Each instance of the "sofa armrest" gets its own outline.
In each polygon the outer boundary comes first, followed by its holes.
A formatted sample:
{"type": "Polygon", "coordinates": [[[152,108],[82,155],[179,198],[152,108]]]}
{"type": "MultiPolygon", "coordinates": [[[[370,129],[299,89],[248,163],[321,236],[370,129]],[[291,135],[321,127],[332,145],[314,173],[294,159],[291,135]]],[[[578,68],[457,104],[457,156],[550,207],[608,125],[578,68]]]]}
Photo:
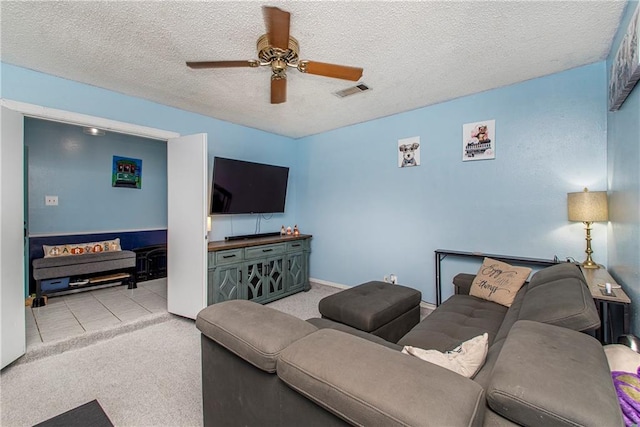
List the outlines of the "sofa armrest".
{"type": "Polygon", "coordinates": [[[204,335],[263,371],[274,373],[276,369],[277,358],[281,350],[296,340],[316,331],[316,327],[305,321],[293,316],[251,301],[243,300],[230,300],[209,306],[199,312],[196,321],[196,326],[204,335]]]}
{"type": "Polygon", "coordinates": [[[455,289],[455,294],[469,295],[471,285],[476,275],[472,274],[463,273],[459,273],[453,278],[453,282],[455,289]]]}
{"type": "Polygon", "coordinates": [[[438,366],[346,333],[324,328],[293,343],[281,352],[277,364],[277,375],[292,388],[326,409],[354,425],[382,425],[386,426],[429,425],[437,426],[450,425],[470,426],[482,424],[485,407],[484,390],[476,383],[462,376],[438,366]]]}

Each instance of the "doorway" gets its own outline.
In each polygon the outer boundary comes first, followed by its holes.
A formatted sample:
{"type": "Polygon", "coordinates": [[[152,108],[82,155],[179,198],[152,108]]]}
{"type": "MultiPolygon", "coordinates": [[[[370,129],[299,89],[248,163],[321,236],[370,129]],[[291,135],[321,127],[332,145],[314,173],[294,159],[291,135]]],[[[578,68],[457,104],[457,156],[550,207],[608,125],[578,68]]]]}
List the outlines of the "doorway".
{"type": "MultiPolygon", "coordinates": [[[[9,100],[1,99],[2,113],[2,139],[3,161],[7,159],[5,153],[15,151],[19,148],[20,158],[16,162],[22,172],[23,133],[22,128],[24,116],[83,126],[96,127],[125,134],[167,141],[174,141],[177,153],[181,152],[180,142],[185,144],[185,152],[191,146],[197,145],[200,149],[195,151],[199,154],[190,164],[191,171],[196,170],[198,175],[196,180],[190,182],[191,187],[199,190],[191,191],[189,195],[177,194],[172,198],[171,189],[168,190],[168,217],[171,218],[172,206],[202,204],[202,210],[194,209],[188,218],[184,218],[185,222],[192,225],[192,229],[173,232],[169,225],[168,230],[168,241],[173,234],[176,243],[186,240],[185,247],[189,248],[194,242],[191,235],[206,236],[206,194],[206,152],[206,134],[201,134],[197,139],[179,138],[177,133],[65,111],[9,100]],[[195,199],[186,201],[185,197],[196,195],[195,199]],[[187,239],[180,239],[183,234],[187,239]]],[[[20,262],[0,257],[0,272],[12,272],[21,279],[8,281],[8,274],[3,274],[0,283],[3,305],[2,368],[25,352],[24,291],[23,281],[24,269],[23,256],[19,254],[20,262]],[[5,328],[13,330],[14,334],[4,334],[5,328]],[[8,311],[5,306],[13,308],[8,311]]],[[[185,292],[175,289],[174,295],[206,294],[206,241],[199,238],[196,249],[184,252],[168,250],[168,260],[179,265],[191,265],[191,275],[197,274],[198,280],[180,280],[178,268],[173,276],[169,265],[168,289],[185,287],[190,289],[185,292]],[[199,253],[196,258],[188,257],[195,252],[199,253]]],[[[23,239],[22,226],[24,219],[22,204],[23,185],[20,181],[19,190],[19,203],[13,204],[13,208],[7,210],[3,209],[3,230],[5,219],[15,216],[19,220],[18,233],[3,233],[1,237],[0,248],[16,247],[21,244],[23,239]]],[[[184,312],[193,317],[204,301],[199,298],[185,302],[190,307],[184,312]]],[[[169,182],[173,173],[183,173],[179,170],[172,169],[170,157],[167,166],[169,182]]],[[[10,180],[9,169],[3,167],[2,182],[10,180]]],[[[187,155],[180,161],[185,161],[187,155]]],[[[184,305],[184,301],[177,302],[184,305]]]]}

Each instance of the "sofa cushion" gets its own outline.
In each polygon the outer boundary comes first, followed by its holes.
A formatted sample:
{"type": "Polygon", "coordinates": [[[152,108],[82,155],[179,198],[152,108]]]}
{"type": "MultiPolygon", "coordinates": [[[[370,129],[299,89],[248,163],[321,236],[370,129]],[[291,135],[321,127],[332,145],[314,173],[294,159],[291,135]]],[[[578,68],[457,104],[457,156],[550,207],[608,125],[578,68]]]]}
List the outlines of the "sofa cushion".
{"type": "Polygon", "coordinates": [[[560,263],[543,269],[535,273],[531,278],[529,285],[530,289],[539,285],[565,278],[573,278],[584,281],[584,277],[579,267],[572,263],[560,263]]]}
{"type": "Polygon", "coordinates": [[[289,386],[353,425],[374,426],[455,426],[480,426],[485,408],[484,390],[472,381],[448,370],[403,354],[368,341],[336,330],[322,329],[295,342],[281,352],[277,367],[277,374],[289,386]]]}
{"type": "Polygon", "coordinates": [[[196,321],[196,327],[206,336],[255,366],[267,372],[276,372],[276,360],[281,351],[291,343],[317,330],[317,328],[304,320],[268,307],[247,300],[231,300],[209,306],[199,312],[196,321]]]}
{"type": "Polygon", "coordinates": [[[399,345],[386,340],[378,336],[332,320],[324,318],[313,318],[305,320],[319,329],[333,329],[351,334],[359,337],[395,350],[401,351],[403,347],[399,345]]]}
{"type": "Polygon", "coordinates": [[[125,250],[123,251],[118,251],[95,253],[91,253],[79,256],[65,256],[33,259],[33,275],[34,279],[38,280],[71,276],[76,276],[121,269],[132,268],[136,266],[136,254],[132,251],[125,250]]]}
{"type": "Polygon", "coordinates": [[[487,392],[487,400],[491,408],[501,415],[521,425],[570,426],[590,425],[597,426],[623,425],[621,415],[604,352],[599,342],[592,337],[565,328],[529,321],[518,321],[512,327],[495,364],[487,392]]]}
{"type": "Polygon", "coordinates": [[[516,267],[494,259],[488,258],[484,258],[483,263],[477,273],[471,286],[469,294],[481,298],[501,304],[508,307],[511,305],[518,291],[526,281],[531,271],[531,268],[525,267],[516,267]]]}
{"type": "Polygon", "coordinates": [[[422,348],[444,351],[452,350],[462,342],[484,333],[488,333],[489,345],[491,345],[501,325],[508,308],[502,305],[467,295],[453,295],[397,342],[402,346],[407,345],[422,348]]]}
{"type": "Polygon", "coordinates": [[[530,283],[520,309],[518,320],[531,320],[564,327],[578,331],[584,331],[596,329],[601,325],[594,301],[588,288],[584,281],[574,277],[567,277],[541,283],[530,283]]]}

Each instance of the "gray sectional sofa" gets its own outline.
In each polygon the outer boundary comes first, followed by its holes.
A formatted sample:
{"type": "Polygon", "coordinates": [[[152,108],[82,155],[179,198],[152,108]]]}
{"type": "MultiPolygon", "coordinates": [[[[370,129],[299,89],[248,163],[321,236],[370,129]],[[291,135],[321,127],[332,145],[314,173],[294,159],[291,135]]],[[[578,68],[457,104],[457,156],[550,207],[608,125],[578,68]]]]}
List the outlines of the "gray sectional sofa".
{"type": "Polygon", "coordinates": [[[595,306],[579,269],[568,262],[541,270],[519,292],[510,308],[468,295],[473,275],[458,275],[454,281],[458,292],[395,343],[327,319],[303,320],[248,301],[229,301],[204,308],[195,322],[201,332],[202,354],[203,408],[205,425],[308,426],[360,425],[367,426],[511,426],[515,425],[612,426],[624,425],[604,351],[597,340],[585,332],[600,327],[595,306]],[[443,351],[450,350],[466,340],[485,332],[489,333],[489,352],[483,366],[472,379],[400,352],[404,345],[443,351]]]}

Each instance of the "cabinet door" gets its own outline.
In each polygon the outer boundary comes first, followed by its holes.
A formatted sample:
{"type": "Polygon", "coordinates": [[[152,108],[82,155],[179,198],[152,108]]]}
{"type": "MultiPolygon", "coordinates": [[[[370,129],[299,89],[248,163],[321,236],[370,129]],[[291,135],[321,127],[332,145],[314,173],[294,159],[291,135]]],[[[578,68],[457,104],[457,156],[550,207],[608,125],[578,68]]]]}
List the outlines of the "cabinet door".
{"type": "Polygon", "coordinates": [[[266,300],[271,300],[276,298],[285,292],[285,275],[283,270],[285,262],[284,257],[280,256],[246,263],[247,275],[247,279],[243,285],[246,293],[244,298],[257,302],[262,302],[266,300]]]}
{"type": "Polygon", "coordinates": [[[258,260],[249,262],[245,263],[246,273],[246,279],[243,284],[244,292],[243,298],[251,301],[260,302],[267,298],[266,284],[268,280],[268,274],[267,269],[263,260],[258,260]]]}
{"type": "Polygon", "coordinates": [[[287,266],[286,272],[287,276],[287,291],[295,291],[303,289],[307,280],[305,256],[304,252],[300,251],[300,252],[288,254],[286,266],[287,266]]]}
{"type": "Polygon", "coordinates": [[[242,264],[234,264],[220,267],[219,267],[214,270],[212,279],[213,283],[213,299],[212,303],[216,303],[229,300],[242,299],[241,282],[242,264]]]}
{"type": "Polygon", "coordinates": [[[268,298],[273,298],[277,297],[285,292],[285,276],[283,268],[284,268],[285,261],[284,257],[278,257],[278,258],[267,259],[266,265],[267,269],[266,273],[267,283],[267,293],[268,298]]]}

